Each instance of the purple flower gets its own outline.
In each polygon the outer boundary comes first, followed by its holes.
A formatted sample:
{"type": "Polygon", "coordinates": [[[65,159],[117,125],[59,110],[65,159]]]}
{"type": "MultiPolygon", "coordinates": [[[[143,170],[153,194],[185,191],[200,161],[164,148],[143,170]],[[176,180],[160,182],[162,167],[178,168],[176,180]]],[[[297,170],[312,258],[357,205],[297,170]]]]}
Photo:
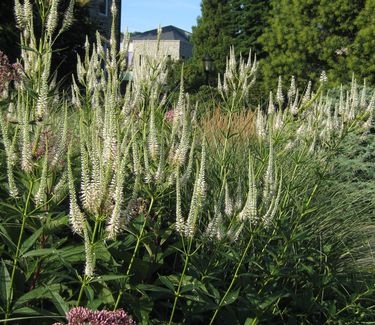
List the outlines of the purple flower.
{"type": "Polygon", "coordinates": [[[173,120],[174,114],[174,110],[172,109],[168,111],[165,113],[165,119],[169,122],[173,120]]]}
{"type": "Polygon", "coordinates": [[[1,51],[0,52],[0,94],[2,93],[6,86],[10,81],[19,81],[21,77],[22,68],[20,64],[19,63],[11,64],[10,65],[9,60],[7,56],[1,51]]]}
{"type": "MultiPolygon", "coordinates": [[[[68,325],[130,325],[136,325],[136,322],[132,320],[124,310],[120,309],[113,311],[101,310],[103,311],[93,311],[87,308],[83,307],[75,307],[68,312],[66,316],[68,321],[68,325]]],[[[61,323],[55,323],[52,325],[64,325],[61,323]]]]}

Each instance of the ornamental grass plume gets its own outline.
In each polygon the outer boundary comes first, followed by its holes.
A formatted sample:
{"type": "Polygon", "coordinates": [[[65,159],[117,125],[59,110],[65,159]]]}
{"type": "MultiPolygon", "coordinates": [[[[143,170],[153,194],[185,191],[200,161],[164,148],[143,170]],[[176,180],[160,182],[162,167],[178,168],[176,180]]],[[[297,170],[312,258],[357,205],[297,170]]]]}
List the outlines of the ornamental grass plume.
{"type": "Polygon", "coordinates": [[[229,139],[230,144],[234,145],[243,144],[257,136],[258,132],[258,121],[261,117],[256,113],[251,110],[242,110],[237,112],[233,112],[230,118],[222,109],[218,108],[208,114],[207,114],[201,119],[199,123],[204,131],[209,144],[218,141],[223,142],[226,133],[230,127],[229,131],[236,134],[236,136],[229,139]]]}
{"type": "MultiPolygon", "coordinates": [[[[100,311],[94,311],[84,307],[73,307],[66,315],[68,323],[65,325],[84,325],[88,324],[93,325],[136,325],[136,323],[123,309],[119,309],[115,311],[102,310],[100,311]]],[[[52,325],[64,325],[66,324],[60,323],[55,323],[52,325]]]]}

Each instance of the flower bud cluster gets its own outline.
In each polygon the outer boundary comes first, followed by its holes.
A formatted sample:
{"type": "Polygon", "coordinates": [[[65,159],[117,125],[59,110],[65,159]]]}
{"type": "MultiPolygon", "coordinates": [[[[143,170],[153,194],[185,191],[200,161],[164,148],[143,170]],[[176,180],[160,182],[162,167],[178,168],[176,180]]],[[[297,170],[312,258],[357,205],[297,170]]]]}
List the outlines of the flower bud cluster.
{"type": "MultiPolygon", "coordinates": [[[[115,311],[110,311],[104,310],[98,311],[94,311],[84,307],[73,307],[66,315],[68,323],[67,325],[90,324],[101,325],[134,325],[136,324],[123,309],[119,309],[115,311]]],[[[62,323],[55,323],[52,325],[65,325],[62,323]]]]}
{"type": "Polygon", "coordinates": [[[218,76],[218,89],[220,94],[225,102],[229,102],[234,100],[238,100],[245,103],[248,101],[248,97],[249,91],[254,84],[256,79],[256,74],[258,67],[258,63],[255,55],[254,59],[250,50],[249,54],[246,62],[241,55],[238,61],[238,63],[235,54],[234,47],[231,47],[230,50],[229,58],[227,58],[226,69],[223,76],[221,82],[221,75],[218,76]]]}
{"type": "MultiPolygon", "coordinates": [[[[368,90],[365,83],[360,91],[354,76],[351,85],[350,90],[345,92],[341,85],[340,94],[338,99],[323,93],[326,76],[323,71],[321,82],[319,88],[315,94],[312,90],[312,83],[309,82],[303,95],[300,100],[299,91],[296,87],[295,78],[292,76],[290,87],[288,91],[288,100],[286,109],[280,109],[276,111],[273,101],[273,95],[270,91],[267,113],[266,116],[259,107],[257,110],[255,126],[258,138],[264,140],[269,132],[276,132],[285,128],[284,134],[288,134],[287,144],[284,150],[288,151],[300,144],[308,148],[308,152],[312,154],[321,147],[330,146],[341,138],[349,128],[352,128],[359,123],[362,127],[364,134],[368,133],[373,124],[374,98],[374,92],[371,98],[368,94],[368,90]],[[297,123],[289,123],[292,121],[297,121],[297,123]]],[[[281,79],[279,78],[276,100],[280,103],[284,101],[281,88],[281,79]]]]}

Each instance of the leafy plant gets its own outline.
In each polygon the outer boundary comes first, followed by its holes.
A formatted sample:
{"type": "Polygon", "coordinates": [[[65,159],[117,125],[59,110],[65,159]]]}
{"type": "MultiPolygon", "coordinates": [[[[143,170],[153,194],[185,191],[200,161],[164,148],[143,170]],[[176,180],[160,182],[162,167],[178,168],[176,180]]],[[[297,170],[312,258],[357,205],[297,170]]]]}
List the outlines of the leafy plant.
{"type": "MultiPolygon", "coordinates": [[[[248,61],[236,60],[233,48],[228,56],[226,73],[221,77],[217,92],[222,97],[215,113],[201,111],[185,92],[183,72],[172,111],[164,91],[167,63],[160,51],[145,58],[142,65],[133,67],[133,79],[121,94],[123,69],[127,66],[127,44],[118,53],[113,30],[112,47],[106,50],[98,34],[95,44],[86,44],[84,56],[78,60],[77,77],[73,79],[69,96],[57,88],[49,71],[54,35],[54,2],[42,9],[42,18],[49,22],[40,42],[32,36],[32,20],[19,20],[24,27],[23,77],[4,95],[0,117],[2,147],[0,148],[0,162],[8,171],[0,177],[0,312],[3,324],[37,319],[38,323],[60,321],[71,316],[69,309],[78,315],[111,317],[128,310],[138,324],[257,324],[257,323],[316,323],[370,322],[374,315],[373,207],[370,166],[363,165],[364,160],[371,159],[374,96],[360,90],[354,78],[349,91],[330,97],[324,74],[315,93],[310,82],[302,93],[297,89],[294,78],[286,94],[280,77],[275,94],[271,92],[266,106],[248,111],[249,91],[254,83],[258,63],[250,56],[248,61]],[[345,159],[336,160],[339,152],[341,157],[357,157],[358,152],[364,152],[361,164],[367,173],[361,179],[364,191],[357,193],[352,176],[345,176],[345,159]],[[360,136],[362,147],[346,144],[356,142],[360,136]]],[[[30,10],[27,0],[17,10],[22,13],[30,10]]]]}

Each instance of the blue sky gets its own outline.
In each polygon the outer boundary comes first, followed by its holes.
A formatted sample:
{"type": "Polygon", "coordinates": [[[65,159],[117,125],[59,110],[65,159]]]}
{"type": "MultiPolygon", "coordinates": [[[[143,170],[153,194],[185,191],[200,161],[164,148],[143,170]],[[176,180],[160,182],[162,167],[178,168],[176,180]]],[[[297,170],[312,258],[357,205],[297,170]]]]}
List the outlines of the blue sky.
{"type": "Polygon", "coordinates": [[[191,26],[196,25],[197,17],[201,14],[200,9],[200,0],[122,0],[121,29],[123,32],[128,27],[129,32],[139,31],[141,32],[157,28],[159,25],[163,26],[172,25],[191,32],[191,26]]]}

